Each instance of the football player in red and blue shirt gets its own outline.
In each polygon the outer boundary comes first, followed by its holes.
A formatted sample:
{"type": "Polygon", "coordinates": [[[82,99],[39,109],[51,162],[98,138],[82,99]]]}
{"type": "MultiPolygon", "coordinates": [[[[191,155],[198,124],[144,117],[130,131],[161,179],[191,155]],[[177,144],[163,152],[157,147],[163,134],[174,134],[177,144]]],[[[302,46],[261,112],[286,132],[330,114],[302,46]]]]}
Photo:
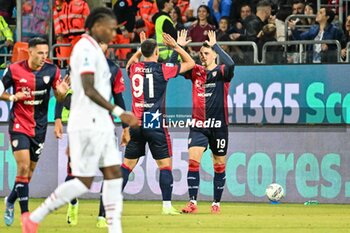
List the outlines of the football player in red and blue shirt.
{"type": "MultiPolygon", "coordinates": [[[[200,60],[203,65],[197,65],[189,72],[185,73],[185,77],[192,81],[193,108],[192,115],[192,120],[193,124],[190,128],[189,141],[189,158],[188,185],[190,201],[182,211],[184,213],[195,213],[198,211],[197,204],[197,197],[200,179],[199,176],[200,163],[202,156],[208,145],[213,154],[214,172],[214,198],[211,210],[212,213],[220,213],[220,202],[225,184],[225,156],[227,152],[228,138],[228,112],[227,99],[230,82],[234,74],[234,62],[229,55],[225,53],[221,47],[216,42],[215,31],[208,31],[209,40],[204,43],[200,50],[200,60]],[[224,64],[218,66],[216,63],[217,55],[224,64]]],[[[186,36],[180,36],[177,41],[179,45],[183,46],[187,45],[186,36]]],[[[176,54],[174,54],[170,60],[176,59],[176,54]]]]}
{"type": "MultiPolygon", "coordinates": [[[[138,51],[130,60],[128,64],[128,73],[131,81],[132,101],[132,112],[138,117],[140,128],[136,129],[130,129],[131,140],[126,147],[124,159],[122,166],[123,178],[123,189],[128,181],[129,174],[136,165],[140,157],[145,156],[145,145],[148,144],[153,157],[155,159],[160,170],[159,182],[163,201],[163,214],[180,214],[177,210],[172,207],[171,202],[173,180],[172,171],[172,154],[170,137],[167,129],[163,127],[162,121],[162,117],[165,112],[165,99],[168,80],[177,76],[179,72],[185,72],[193,68],[195,63],[191,57],[181,47],[177,45],[175,40],[167,34],[163,34],[164,44],[173,48],[181,57],[183,62],[181,64],[169,63],[165,64],[157,62],[159,55],[159,49],[155,40],[151,39],[144,40],[141,46],[141,51],[138,51]],[[132,63],[139,60],[142,54],[146,59],[142,62],[132,63]]],[[[144,37],[141,33],[140,38],[144,37]]]]}
{"type": "Polygon", "coordinates": [[[14,187],[11,193],[7,198],[4,220],[6,225],[10,226],[13,222],[14,212],[14,203],[18,197],[22,214],[28,211],[28,198],[29,189],[28,184],[30,181],[39,158],[43,150],[47,126],[47,114],[51,88],[53,88],[56,97],[62,100],[67,90],[68,84],[60,81],[60,70],[56,65],[46,62],[48,56],[49,48],[47,41],[39,37],[29,40],[29,59],[12,64],[5,71],[1,81],[5,90],[11,87],[13,88],[13,96],[5,91],[0,97],[2,100],[14,102],[10,113],[9,132],[13,152],[17,165],[17,173],[14,187]]]}

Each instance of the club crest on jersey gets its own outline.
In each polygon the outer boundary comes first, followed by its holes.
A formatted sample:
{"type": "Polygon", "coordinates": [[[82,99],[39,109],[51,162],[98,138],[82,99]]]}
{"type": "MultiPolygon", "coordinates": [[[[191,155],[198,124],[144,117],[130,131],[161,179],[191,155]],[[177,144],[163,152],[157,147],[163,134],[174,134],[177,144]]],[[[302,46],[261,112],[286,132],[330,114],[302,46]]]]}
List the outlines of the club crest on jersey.
{"type": "Polygon", "coordinates": [[[212,72],[212,76],[215,77],[217,75],[217,71],[213,71],[215,72],[212,72]]]}
{"type": "Polygon", "coordinates": [[[16,139],[12,141],[12,145],[15,149],[18,145],[18,140],[16,139]]]}
{"type": "Polygon", "coordinates": [[[47,84],[48,84],[50,80],[50,76],[44,76],[43,79],[44,83],[47,84]]]}

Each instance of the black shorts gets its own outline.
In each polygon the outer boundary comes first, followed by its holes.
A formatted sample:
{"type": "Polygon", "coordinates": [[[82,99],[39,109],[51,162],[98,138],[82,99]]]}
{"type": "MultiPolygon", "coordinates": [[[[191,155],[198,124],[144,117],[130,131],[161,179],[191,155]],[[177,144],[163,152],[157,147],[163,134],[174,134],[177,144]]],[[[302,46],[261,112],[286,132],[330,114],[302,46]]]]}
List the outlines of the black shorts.
{"type": "Polygon", "coordinates": [[[141,127],[136,129],[130,128],[130,133],[131,139],[126,148],[124,157],[128,159],[137,159],[145,155],[145,146],[147,142],[151,152],[154,159],[158,160],[171,157],[172,155],[171,141],[167,128],[150,128],[145,129],[141,127]]]}
{"type": "Polygon", "coordinates": [[[10,135],[12,150],[14,151],[25,150],[29,150],[30,154],[30,160],[34,162],[38,162],[39,159],[41,154],[44,147],[45,137],[46,134],[37,135],[33,137],[31,137],[25,134],[16,132],[11,132],[10,135]]]}
{"type": "Polygon", "coordinates": [[[198,146],[207,148],[209,143],[209,147],[214,155],[223,156],[227,155],[228,139],[228,129],[227,127],[215,128],[202,128],[192,127],[191,126],[189,135],[188,148],[198,146]]]}

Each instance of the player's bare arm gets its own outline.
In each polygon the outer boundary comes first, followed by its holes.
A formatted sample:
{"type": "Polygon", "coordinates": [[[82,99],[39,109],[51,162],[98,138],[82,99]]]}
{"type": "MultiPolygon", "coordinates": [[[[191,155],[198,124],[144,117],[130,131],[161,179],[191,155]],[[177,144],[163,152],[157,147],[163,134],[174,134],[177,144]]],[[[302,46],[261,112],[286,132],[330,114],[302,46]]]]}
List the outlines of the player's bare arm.
{"type": "Polygon", "coordinates": [[[0,95],[0,99],[5,101],[12,102],[16,102],[28,97],[29,93],[19,92],[15,93],[14,95],[7,92],[3,92],[1,96],[0,95]]]}
{"type": "MultiPolygon", "coordinates": [[[[142,54],[140,50],[138,50],[129,60],[127,63],[126,67],[127,71],[128,69],[131,65],[136,63],[139,62],[140,58],[141,58],[142,54]]],[[[145,32],[142,31],[139,36],[140,36],[140,40],[141,44],[147,39],[146,36],[145,32]]]]}
{"type": "Polygon", "coordinates": [[[94,87],[94,75],[92,74],[82,74],[81,76],[83,88],[84,88],[85,95],[89,97],[93,102],[102,107],[106,109],[110,112],[119,117],[120,117],[121,121],[127,124],[132,127],[137,126],[138,122],[137,118],[130,112],[125,111],[121,108],[118,106],[113,105],[102,97],[94,87]]]}
{"type": "Polygon", "coordinates": [[[180,73],[183,73],[187,71],[192,69],[195,65],[195,63],[193,59],[191,57],[184,49],[179,46],[178,45],[174,38],[172,38],[169,34],[163,33],[163,41],[164,45],[171,47],[179,54],[182,60],[181,66],[180,69],[180,73]]]}

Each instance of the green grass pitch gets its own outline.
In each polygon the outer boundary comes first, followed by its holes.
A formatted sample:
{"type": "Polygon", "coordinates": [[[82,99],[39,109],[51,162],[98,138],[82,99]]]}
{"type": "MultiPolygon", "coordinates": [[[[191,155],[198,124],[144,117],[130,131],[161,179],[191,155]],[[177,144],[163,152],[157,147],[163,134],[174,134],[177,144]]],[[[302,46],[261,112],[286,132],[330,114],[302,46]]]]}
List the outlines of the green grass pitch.
{"type": "MultiPolygon", "coordinates": [[[[222,203],[222,212],[219,216],[210,214],[210,202],[199,202],[199,213],[194,215],[164,216],[160,215],[161,209],[161,201],[125,201],[123,215],[123,233],[180,233],[184,232],[193,233],[235,233],[241,232],[268,233],[272,232],[285,233],[321,233],[350,232],[350,207],[347,205],[338,205],[322,204],[315,206],[305,206],[301,204],[287,204],[271,205],[267,203],[222,203]]],[[[94,233],[107,232],[107,229],[99,229],[95,227],[96,221],[96,215],[98,211],[98,200],[80,200],[79,221],[79,225],[72,227],[65,223],[66,206],[48,216],[41,225],[39,229],[39,233],[94,233]]],[[[16,218],[13,227],[5,227],[1,215],[0,224],[0,232],[16,233],[21,232],[19,218],[19,207],[16,203],[16,218]]],[[[39,205],[44,199],[30,199],[30,206],[31,209],[39,205]]],[[[180,209],[184,206],[185,202],[172,202],[176,208],[180,209]]],[[[1,214],[3,214],[4,206],[3,201],[0,202],[1,214]]]]}

